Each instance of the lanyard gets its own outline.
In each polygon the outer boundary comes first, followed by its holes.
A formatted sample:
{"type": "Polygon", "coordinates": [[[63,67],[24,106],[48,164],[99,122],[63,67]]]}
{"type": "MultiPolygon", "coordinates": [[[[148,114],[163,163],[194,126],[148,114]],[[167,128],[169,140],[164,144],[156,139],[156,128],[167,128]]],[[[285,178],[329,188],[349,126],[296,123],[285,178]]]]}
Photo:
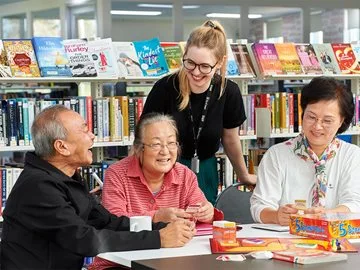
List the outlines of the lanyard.
{"type": "Polygon", "coordinates": [[[205,121],[206,114],[208,109],[209,102],[213,88],[213,84],[212,82],[207,93],[204,106],[201,117],[197,134],[195,134],[195,126],[192,111],[191,106],[191,102],[189,102],[189,108],[190,120],[192,125],[192,129],[194,138],[194,144],[195,150],[194,157],[197,156],[197,151],[198,141],[199,137],[204,125],[205,121]]]}

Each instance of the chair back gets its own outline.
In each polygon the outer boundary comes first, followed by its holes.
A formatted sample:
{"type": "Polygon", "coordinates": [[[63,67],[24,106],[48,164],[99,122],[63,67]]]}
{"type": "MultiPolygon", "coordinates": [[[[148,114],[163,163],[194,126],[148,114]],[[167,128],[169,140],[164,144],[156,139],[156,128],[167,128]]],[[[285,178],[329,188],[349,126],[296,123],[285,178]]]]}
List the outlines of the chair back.
{"type": "Polygon", "coordinates": [[[237,223],[245,224],[254,223],[250,210],[250,198],[253,192],[246,192],[238,189],[245,184],[235,183],[227,188],[219,194],[215,203],[215,207],[220,210],[224,213],[224,219],[229,221],[233,221],[237,223]]]}

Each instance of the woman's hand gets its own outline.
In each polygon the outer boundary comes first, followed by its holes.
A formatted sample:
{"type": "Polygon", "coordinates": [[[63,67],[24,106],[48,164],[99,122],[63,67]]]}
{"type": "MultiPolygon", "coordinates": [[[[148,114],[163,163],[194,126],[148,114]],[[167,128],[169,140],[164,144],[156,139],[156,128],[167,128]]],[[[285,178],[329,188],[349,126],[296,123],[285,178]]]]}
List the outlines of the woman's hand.
{"type": "Polygon", "coordinates": [[[197,212],[193,214],[193,217],[198,221],[206,223],[211,223],[213,220],[214,212],[214,208],[212,204],[210,202],[206,201],[201,203],[199,208],[197,212]]]}
{"type": "Polygon", "coordinates": [[[170,208],[161,208],[156,211],[153,217],[153,222],[170,222],[175,221],[178,219],[189,219],[193,216],[191,214],[187,213],[182,209],[172,207],[170,208]]]}

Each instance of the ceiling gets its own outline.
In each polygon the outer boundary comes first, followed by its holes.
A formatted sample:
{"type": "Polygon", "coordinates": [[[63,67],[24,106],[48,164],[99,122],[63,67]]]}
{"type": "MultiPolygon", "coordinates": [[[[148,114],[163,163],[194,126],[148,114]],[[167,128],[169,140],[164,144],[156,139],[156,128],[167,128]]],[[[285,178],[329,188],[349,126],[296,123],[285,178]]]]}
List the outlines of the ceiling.
{"type": "MultiPolygon", "coordinates": [[[[240,13],[240,5],[234,5],[203,4],[210,1],[199,0],[195,0],[191,2],[202,4],[192,4],[195,5],[199,5],[199,7],[195,9],[183,9],[183,15],[185,19],[198,18],[205,17],[205,14],[210,13],[216,12],[229,13],[240,13]]],[[[172,17],[172,8],[151,8],[139,7],[138,4],[143,3],[156,3],[156,1],[148,1],[150,0],[137,1],[112,0],[112,3],[111,8],[118,10],[141,10],[160,11],[163,13],[159,16],[156,16],[156,18],[167,18],[172,17]]],[[[300,11],[300,8],[278,7],[258,7],[250,7],[249,12],[253,14],[261,14],[264,18],[269,18],[300,11]]],[[[6,4],[11,4],[17,2],[27,2],[32,0],[0,0],[0,6],[6,4]]],[[[96,2],[92,0],[66,0],[66,4],[73,5],[77,3],[96,2]]],[[[42,13],[44,17],[50,17],[54,16],[54,10],[49,10],[47,15],[45,11],[42,13]]],[[[170,4],[173,0],[169,0],[168,2],[159,0],[157,3],[166,4],[170,4]]],[[[113,15],[113,19],[119,19],[122,17],[117,15],[113,15]]],[[[132,18],[137,18],[141,19],[141,16],[132,16],[132,18]]],[[[102,0],[105,1],[111,1],[111,0],[102,0]]],[[[229,1],[232,2],[238,2],[236,1],[229,1]]],[[[130,18],[127,15],[126,18],[130,18]]]]}
{"type": "MultiPolygon", "coordinates": [[[[205,16],[205,14],[218,12],[225,13],[240,13],[240,5],[218,5],[200,4],[198,8],[192,9],[183,9],[183,15],[185,18],[198,17],[196,18],[205,16]]],[[[139,3],[133,2],[116,1],[112,1],[112,9],[121,10],[132,10],[161,11],[162,13],[161,15],[155,17],[172,17],[172,8],[160,8],[138,7],[139,3]]],[[[253,14],[260,14],[264,17],[273,17],[281,15],[300,11],[300,8],[293,8],[271,7],[250,7],[249,12],[253,14]]]]}

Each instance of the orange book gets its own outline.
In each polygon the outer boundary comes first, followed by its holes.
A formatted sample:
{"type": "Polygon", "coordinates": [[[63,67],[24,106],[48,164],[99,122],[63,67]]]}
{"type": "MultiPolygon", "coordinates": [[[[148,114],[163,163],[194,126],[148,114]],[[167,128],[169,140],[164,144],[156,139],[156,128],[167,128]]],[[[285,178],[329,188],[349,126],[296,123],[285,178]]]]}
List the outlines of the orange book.
{"type": "Polygon", "coordinates": [[[290,43],[275,43],[274,46],[275,44],[276,51],[283,70],[285,74],[303,74],[300,61],[295,48],[294,44],[290,43]]]}

